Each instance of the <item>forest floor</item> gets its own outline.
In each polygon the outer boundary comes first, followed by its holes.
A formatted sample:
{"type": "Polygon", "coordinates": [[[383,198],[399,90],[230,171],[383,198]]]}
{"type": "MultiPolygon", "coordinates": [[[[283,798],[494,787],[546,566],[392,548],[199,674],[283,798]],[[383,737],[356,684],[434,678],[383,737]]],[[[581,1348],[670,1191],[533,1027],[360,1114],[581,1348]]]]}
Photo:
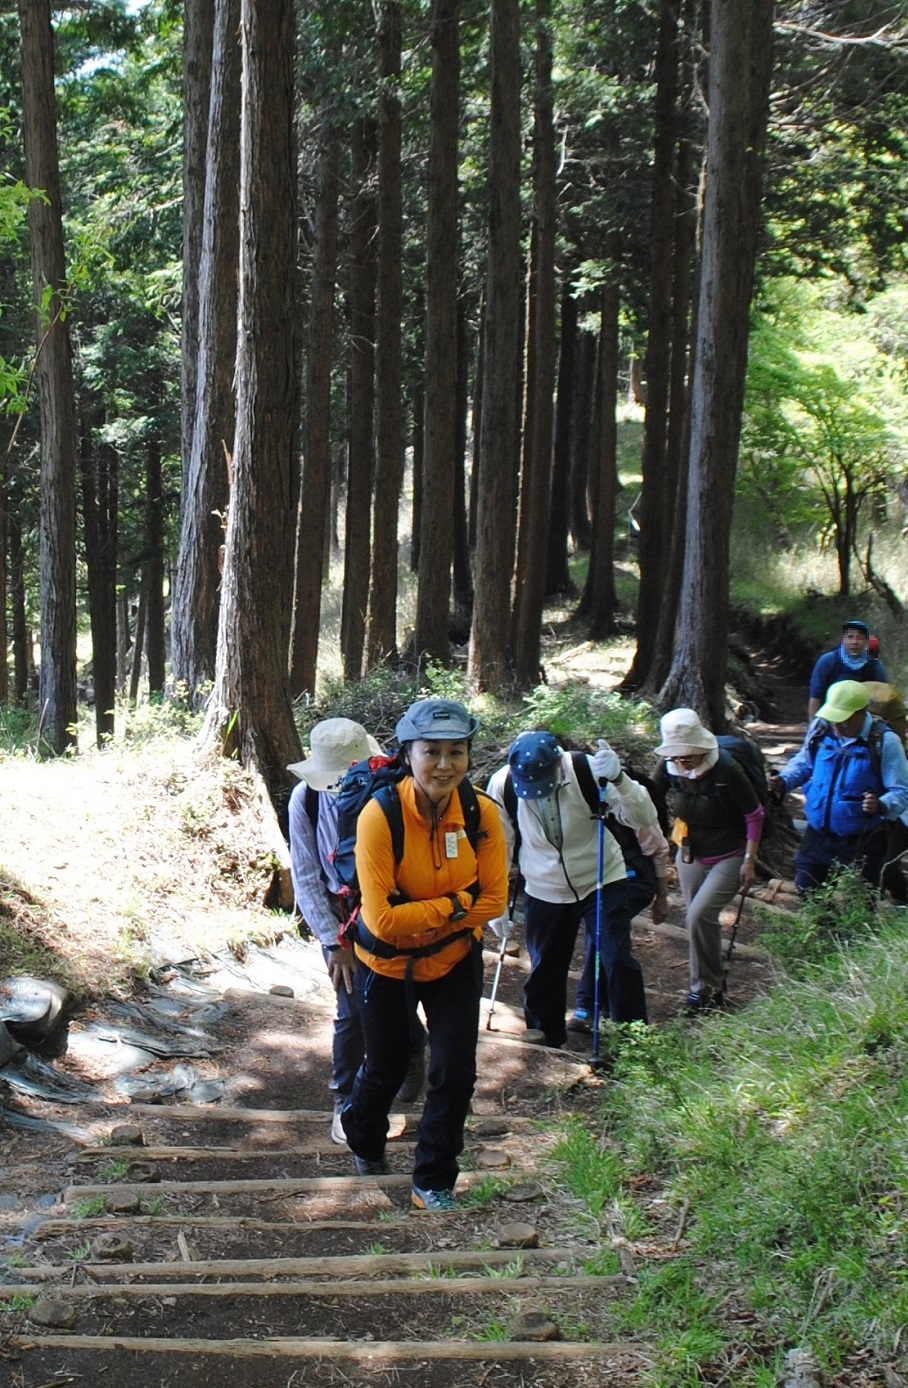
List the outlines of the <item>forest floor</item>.
{"type": "MultiPolygon", "coordinates": [[[[501,1199],[491,1214],[480,1205],[444,1225],[444,1237],[414,1237],[395,1221],[406,1200],[406,1144],[415,1118],[398,1119],[391,1176],[378,1193],[349,1188],[349,1154],[327,1142],[332,1001],[318,947],[263,904],[272,865],[252,784],[237,767],[200,759],[190,742],[162,741],[49,763],[9,760],[0,764],[0,923],[28,944],[27,971],[71,984],[81,999],[61,1038],[37,1053],[21,1084],[0,1094],[0,1260],[23,1294],[0,1319],[0,1379],[8,1360],[15,1388],[124,1381],[98,1337],[127,1337],[133,1388],[182,1383],[240,1388],[359,1382],[369,1363],[304,1364],[298,1337],[326,1337],[333,1344],[351,1335],[394,1342],[402,1358],[380,1380],[440,1386],[481,1382],[585,1387],[602,1381],[602,1363],[578,1359],[509,1359],[493,1344],[482,1363],[456,1360],[406,1376],[404,1342],[427,1345],[454,1334],[501,1339],[501,1330],[469,1297],[423,1297],[417,1315],[408,1293],[374,1291],[375,1317],[301,1313],[298,1293],[239,1301],[161,1286],[175,1261],[213,1263],[207,1281],[240,1276],[231,1259],[293,1257],[329,1276],[339,1255],[430,1249],[434,1260],[500,1245],[501,1199]],[[157,1284],[148,1302],[85,1290],[102,1279],[92,1240],[114,1227],[98,1193],[110,1181],[159,1181],[162,1162],[167,1178],[129,1226],[133,1257],[157,1284]],[[27,1322],[27,1307],[43,1277],[77,1298],[78,1336],[65,1342],[27,1322]],[[140,1123],[152,1174],[110,1161],[112,1127],[140,1123]],[[249,1356],[256,1338],[293,1340],[280,1363],[249,1356]],[[156,1055],[143,1048],[155,1019],[174,1019],[156,1055]],[[229,1360],[204,1347],[240,1335],[247,1348],[229,1360]],[[195,1358],[170,1353],[163,1335],[195,1348],[195,1358]]],[[[590,1065],[591,1037],[572,1033],[564,1053],[522,1044],[521,991],[528,963],[522,951],[504,960],[494,1014],[483,1004],[478,1084],[465,1163],[465,1186],[503,1169],[532,1188],[545,1175],[546,1120],[594,1110],[603,1079],[590,1065]]],[[[668,922],[656,928],[644,915],[635,924],[635,948],[643,966],[652,1023],[677,1017],[688,984],[681,896],[672,889],[668,922]]],[[[804,690],[790,688],[783,673],[755,657],[754,680],[774,720],[750,725],[772,760],[784,761],[803,736],[804,690]]],[[[597,1295],[579,1277],[569,1313],[550,1312],[608,1350],[610,1384],[624,1388],[639,1382],[645,1347],[612,1345],[597,1295]]],[[[731,1008],[741,1007],[772,980],[759,946],[759,918],[749,901],[741,917],[729,982],[731,1008]]],[[[623,654],[580,643],[559,655],[560,676],[613,686],[626,666],[623,654]]],[[[577,1242],[578,1212],[552,1185],[549,1171],[544,1204],[531,1215],[544,1249],[577,1242]]],[[[501,1283],[508,1315],[535,1306],[523,1283],[514,1294],[501,1283]]],[[[604,1235],[579,1220],[580,1240],[591,1254],[604,1235]]],[[[497,961],[490,939],[486,959],[489,982],[497,961]]]]}

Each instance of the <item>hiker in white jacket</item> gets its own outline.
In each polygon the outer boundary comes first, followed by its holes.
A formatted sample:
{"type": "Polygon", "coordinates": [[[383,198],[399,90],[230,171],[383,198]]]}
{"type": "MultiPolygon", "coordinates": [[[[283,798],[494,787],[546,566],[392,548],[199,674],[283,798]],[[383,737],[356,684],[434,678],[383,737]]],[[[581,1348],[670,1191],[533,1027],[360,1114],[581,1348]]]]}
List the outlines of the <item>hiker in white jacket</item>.
{"type": "MultiPolygon", "coordinates": [[[[590,802],[604,783],[604,811],[620,808],[621,818],[633,828],[646,829],[657,817],[647,790],[624,774],[617,753],[602,740],[594,757],[564,752],[551,732],[520,733],[509,749],[508,764],[493,774],[486,789],[499,806],[510,860],[517,842],[517,865],[525,883],[525,935],[532,968],[524,989],[524,1012],[527,1028],[543,1031],[548,1046],[561,1047],[566,1039],[567,979],[580,922],[595,932],[600,827],[590,802]],[[576,759],[579,755],[588,764],[589,780],[576,759]],[[578,769],[587,785],[586,795],[578,777],[578,769]]],[[[626,871],[621,849],[604,826],[600,955],[601,1014],[618,1022],[647,1021],[643,972],[631,949],[631,917],[625,897],[626,871]]],[[[504,921],[491,924],[501,932],[504,921]]]]}

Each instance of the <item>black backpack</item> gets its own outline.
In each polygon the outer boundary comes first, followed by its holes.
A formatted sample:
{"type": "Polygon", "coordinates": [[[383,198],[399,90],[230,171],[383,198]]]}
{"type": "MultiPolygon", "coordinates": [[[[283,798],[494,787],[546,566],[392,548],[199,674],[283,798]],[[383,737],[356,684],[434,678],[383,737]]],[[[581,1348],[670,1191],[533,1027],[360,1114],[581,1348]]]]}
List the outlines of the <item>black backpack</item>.
{"type": "Polygon", "coordinates": [[[720,752],[725,753],[744,771],[756,794],[760,805],[765,807],[768,799],[767,770],[761,749],[753,740],[743,735],[724,734],[717,737],[720,752]]]}
{"type": "MultiPolygon", "coordinates": [[[[431,946],[416,950],[398,950],[377,939],[369,933],[358,915],[361,897],[356,871],[355,856],[356,829],[359,816],[366,803],[373,798],[377,800],[388,822],[395,865],[401,862],[404,846],[404,827],[401,806],[395,787],[410,771],[397,755],[378,755],[352,765],[340,780],[337,795],[337,842],[333,857],[333,865],[342,885],[339,893],[345,923],[339,935],[340,943],[351,944],[354,937],[372,953],[389,958],[401,953],[419,956],[445,946],[455,937],[449,936],[431,946]]],[[[475,852],[479,841],[481,812],[477,791],[468,779],[463,779],[458,788],[467,839],[475,852]]]]}

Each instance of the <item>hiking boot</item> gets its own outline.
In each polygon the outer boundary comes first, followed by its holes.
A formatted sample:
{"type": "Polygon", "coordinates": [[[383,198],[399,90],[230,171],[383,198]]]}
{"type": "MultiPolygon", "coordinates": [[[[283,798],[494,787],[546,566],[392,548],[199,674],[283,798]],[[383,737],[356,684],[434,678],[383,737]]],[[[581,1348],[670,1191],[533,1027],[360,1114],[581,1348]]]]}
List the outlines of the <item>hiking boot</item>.
{"type": "Polygon", "coordinates": [[[585,1009],[577,1008],[567,1020],[565,1029],[569,1032],[591,1034],[593,1029],[589,1012],[585,1009]]]}
{"type": "Polygon", "coordinates": [[[360,1157],[354,1154],[353,1159],[356,1175],[363,1177],[374,1177],[389,1174],[389,1167],[385,1157],[373,1160],[360,1157]]]}
{"type": "Polygon", "coordinates": [[[344,1107],[349,1101],[349,1097],[336,1097],[334,1103],[334,1110],[330,1133],[332,1143],[342,1146],[347,1145],[347,1138],[341,1120],[341,1113],[344,1107]]]}
{"type": "Polygon", "coordinates": [[[449,1211],[457,1209],[457,1204],[452,1191],[448,1190],[435,1190],[420,1188],[413,1185],[411,1193],[411,1204],[414,1209],[426,1211],[449,1211]]]}
{"type": "Polygon", "coordinates": [[[424,1094],[426,1079],[426,1066],[425,1045],[423,1044],[411,1053],[410,1059],[406,1076],[393,1101],[392,1107],[401,1105],[414,1104],[420,1102],[424,1094]]]}
{"type": "Polygon", "coordinates": [[[694,1016],[726,1008],[726,993],[724,987],[717,990],[706,988],[691,991],[686,997],[683,1008],[684,1015],[694,1016]]]}

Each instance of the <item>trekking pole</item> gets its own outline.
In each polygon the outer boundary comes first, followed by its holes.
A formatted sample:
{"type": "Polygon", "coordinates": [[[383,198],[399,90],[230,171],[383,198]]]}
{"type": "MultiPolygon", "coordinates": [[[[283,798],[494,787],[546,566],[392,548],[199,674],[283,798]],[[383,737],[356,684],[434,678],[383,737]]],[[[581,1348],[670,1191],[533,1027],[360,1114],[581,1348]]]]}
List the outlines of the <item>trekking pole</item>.
{"type": "Polygon", "coordinates": [[[731,960],[735,944],[738,928],[742,913],[745,900],[751,888],[747,887],[740,892],[740,899],[732,928],[731,935],[725,958],[727,962],[731,960]]]}
{"type": "Polygon", "coordinates": [[[599,801],[597,855],[597,888],[595,930],[593,1018],[592,1063],[596,1064],[599,1059],[600,1042],[601,980],[602,902],[603,889],[605,842],[605,806],[607,790],[605,779],[599,779],[599,801]]]}
{"type": "Polygon", "coordinates": [[[508,910],[507,927],[502,939],[491,991],[486,1026],[486,1030],[491,1030],[491,1024],[495,1006],[495,1001],[503,963],[507,950],[517,899],[523,881],[519,872],[516,876],[508,910]]]}

